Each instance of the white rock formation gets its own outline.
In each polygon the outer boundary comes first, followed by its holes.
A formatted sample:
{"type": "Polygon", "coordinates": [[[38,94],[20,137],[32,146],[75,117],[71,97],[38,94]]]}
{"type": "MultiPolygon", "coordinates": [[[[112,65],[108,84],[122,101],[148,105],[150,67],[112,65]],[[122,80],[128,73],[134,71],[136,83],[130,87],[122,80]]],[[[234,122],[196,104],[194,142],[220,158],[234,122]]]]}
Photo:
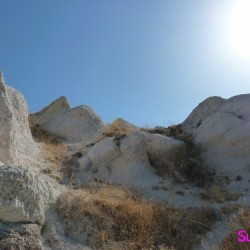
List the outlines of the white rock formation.
{"type": "Polygon", "coordinates": [[[184,164],[184,163],[186,159],[186,149],[185,144],[183,141],[177,140],[172,138],[157,134],[150,134],[146,137],[148,137],[147,148],[148,155],[151,160],[162,167],[167,168],[165,169],[170,168],[174,169],[177,165],[184,164]]]}
{"type": "Polygon", "coordinates": [[[243,95],[238,95],[230,98],[219,108],[218,112],[223,113],[229,113],[243,120],[248,121],[250,120],[250,110],[249,106],[250,102],[250,94],[241,94],[243,95]]]}
{"type": "Polygon", "coordinates": [[[43,128],[63,139],[69,143],[90,143],[100,136],[102,134],[103,124],[99,116],[89,107],[84,105],[74,108],[70,109],[67,99],[65,97],[61,97],[45,108],[38,112],[30,115],[30,120],[35,124],[39,124],[43,128]]]}
{"type": "Polygon", "coordinates": [[[42,175],[39,175],[33,172],[28,168],[24,167],[15,167],[1,166],[0,169],[0,221],[11,222],[31,222],[41,224],[43,224],[45,217],[45,213],[48,206],[54,202],[57,196],[53,186],[50,182],[42,177],[42,175]]]}
{"type": "Polygon", "coordinates": [[[70,105],[66,97],[64,96],[61,97],[54,101],[49,105],[38,112],[33,114],[30,114],[29,117],[31,124],[36,125],[34,124],[38,124],[42,126],[47,124],[53,117],[70,109],[70,105]]]}
{"type": "Polygon", "coordinates": [[[80,160],[81,165],[85,167],[84,168],[86,171],[90,166],[90,165],[94,166],[100,170],[100,169],[104,169],[109,168],[109,167],[114,160],[122,155],[120,150],[119,148],[113,140],[112,138],[107,138],[97,143],[87,151],[87,152],[80,160]]]}
{"type": "Polygon", "coordinates": [[[215,112],[221,107],[221,105],[225,103],[225,101],[223,98],[215,96],[216,97],[210,97],[205,100],[198,105],[191,113],[183,123],[183,125],[187,125],[191,127],[191,128],[195,128],[199,126],[206,117],[215,112]]]}
{"type": "Polygon", "coordinates": [[[37,148],[33,139],[29,128],[28,115],[28,108],[24,98],[21,93],[10,87],[6,85],[4,81],[3,75],[4,74],[0,73],[0,134],[0,161],[6,164],[18,164],[25,163],[27,159],[31,157],[37,153],[37,148]]]}
{"type": "Polygon", "coordinates": [[[195,109],[184,123],[184,128],[187,127],[187,121],[189,121],[189,125],[194,124],[199,120],[191,117],[193,113],[199,114],[199,117],[203,117],[200,121],[199,126],[193,126],[190,131],[191,131],[196,142],[202,145],[203,155],[206,164],[224,176],[228,176],[232,182],[231,183],[231,187],[244,189],[248,185],[250,178],[250,108],[249,110],[250,102],[250,94],[246,94],[233,97],[227,100],[216,102],[213,108],[213,112],[207,112],[206,108],[200,105],[195,109]],[[241,181],[236,181],[236,176],[240,176],[244,179],[241,181]]]}
{"type": "Polygon", "coordinates": [[[84,142],[91,142],[101,135],[102,131],[103,124],[100,118],[90,107],[83,105],[78,107],[74,108],[57,115],[52,119],[45,125],[43,127],[52,133],[66,139],[66,141],[73,143],[84,142]]]}
{"type": "Polygon", "coordinates": [[[152,185],[157,184],[159,180],[159,176],[156,175],[156,170],[150,165],[149,157],[156,162],[165,165],[162,167],[170,168],[174,168],[177,162],[185,161],[185,144],[181,141],[170,138],[160,135],[148,135],[145,133],[137,131],[124,136],[113,139],[111,138],[104,139],[85,151],[82,158],[79,159],[79,181],[85,184],[94,177],[109,182],[122,184],[128,187],[131,187],[139,189],[152,189],[152,185]],[[163,157],[160,162],[160,157],[163,157]]]}
{"type": "Polygon", "coordinates": [[[157,181],[158,177],[155,175],[155,171],[151,166],[149,160],[147,156],[147,138],[145,134],[141,132],[134,132],[121,139],[121,140],[118,144],[122,153],[122,157],[118,158],[113,162],[112,173],[117,182],[129,187],[135,187],[140,189],[151,186],[154,181],[157,181]]]}

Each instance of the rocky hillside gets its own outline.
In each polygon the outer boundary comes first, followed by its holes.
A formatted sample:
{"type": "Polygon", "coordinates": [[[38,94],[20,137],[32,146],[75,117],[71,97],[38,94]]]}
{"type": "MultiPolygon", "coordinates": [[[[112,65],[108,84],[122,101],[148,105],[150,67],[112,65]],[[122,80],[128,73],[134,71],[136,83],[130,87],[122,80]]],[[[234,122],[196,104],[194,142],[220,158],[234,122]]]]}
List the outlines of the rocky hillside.
{"type": "Polygon", "coordinates": [[[199,249],[250,249],[249,242],[238,243],[237,230],[248,230],[250,215],[250,192],[249,188],[250,174],[250,94],[235,96],[229,99],[223,99],[219,97],[210,97],[198,105],[182,124],[170,127],[140,128],[120,118],[106,125],[97,114],[87,105],[71,108],[67,98],[62,96],[37,113],[29,114],[26,102],[22,94],[7,85],[1,72],[0,74],[0,249],[5,250],[45,249],[66,250],[101,249],[176,249],[180,250],[199,249]]]}

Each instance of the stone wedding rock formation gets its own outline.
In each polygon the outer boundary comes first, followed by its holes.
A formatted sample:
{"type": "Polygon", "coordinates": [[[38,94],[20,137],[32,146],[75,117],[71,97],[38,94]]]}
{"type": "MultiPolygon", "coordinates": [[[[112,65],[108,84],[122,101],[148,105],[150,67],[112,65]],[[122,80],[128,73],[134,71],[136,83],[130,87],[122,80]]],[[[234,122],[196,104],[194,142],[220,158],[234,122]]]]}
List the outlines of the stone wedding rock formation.
{"type": "Polygon", "coordinates": [[[37,152],[37,148],[34,142],[29,128],[28,115],[28,108],[23,95],[14,89],[6,85],[2,72],[0,72],[0,133],[0,162],[7,164],[13,164],[15,165],[25,163],[27,158],[32,158],[37,152]]]}
{"type": "Polygon", "coordinates": [[[43,128],[63,139],[67,142],[72,143],[89,143],[93,141],[97,138],[102,134],[102,130],[104,125],[100,118],[89,106],[83,105],[71,109],[66,97],[61,97],[50,104],[39,112],[30,115],[30,119],[33,124],[39,124],[43,128]]]}
{"type": "Polygon", "coordinates": [[[51,103],[51,104],[44,108],[40,111],[36,113],[32,114],[29,115],[29,119],[31,124],[33,125],[38,124],[42,126],[46,126],[50,121],[53,117],[66,111],[70,109],[70,105],[66,97],[64,96],[63,96],[59,98],[51,103]]]}

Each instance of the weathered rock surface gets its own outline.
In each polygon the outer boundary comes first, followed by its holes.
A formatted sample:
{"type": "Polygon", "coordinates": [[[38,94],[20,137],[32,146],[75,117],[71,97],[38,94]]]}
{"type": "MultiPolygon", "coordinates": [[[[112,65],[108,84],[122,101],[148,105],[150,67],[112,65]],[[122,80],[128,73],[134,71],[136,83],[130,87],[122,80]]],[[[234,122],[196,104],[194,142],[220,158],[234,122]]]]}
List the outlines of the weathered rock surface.
{"type": "Polygon", "coordinates": [[[70,105],[66,97],[64,96],[63,96],[59,98],[51,103],[51,104],[44,108],[40,111],[36,113],[32,114],[29,115],[29,119],[31,124],[36,125],[34,124],[38,124],[42,126],[46,126],[46,125],[53,117],[70,109],[70,105]]]}
{"type": "Polygon", "coordinates": [[[243,95],[238,95],[230,98],[219,108],[218,112],[223,113],[229,113],[243,120],[248,121],[250,120],[250,110],[249,106],[250,102],[250,94],[241,94],[243,95]]]}
{"type": "Polygon", "coordinates": [[[69,142],[73,143],[82,142],[91,142],[101,135],[102,128],[103,124],[100,118],[90,107],[86,106],[81,106],[74,108],[56,116],[47,123],[48,124],[43,127],[52,133],[64,138],[69,142]]]}
{"type": "Polygon", "coordinates": [[[24,98],[21,93],[10,87],[5,84],[4,79],[2,73],[0,73],[0,134],[0,161],[6,164],[20,164],[25,163],[26,158],[30,158],[37,153],[37,148],[34,142],[29,128],[28,115],[28,108],[24,98]]]}
{"type": "Polygon", "coordinates": [[[150,134],[148,135],[147,150],[148,156],[151,162],[154,166],[158,167],[158,169],[161,168],[161,171],[165,171],[174,170],[174,168],[184,164],[186,160],[186,149],[185,144],[183,141],[177,140],[172,138],[157,134],[150,134]]]}
{"type": "Polygon", "coordinates": [[[49,205],[54,202],[56,198],[55,189],[48,180],[42,178],[42,176],[35,173],[28,168],[24,167],[18,167],[0,166],[0,221],[13,222],[30,222],[34,223],[43,224],[45,217],[44,215],[49,205]]]}
{"type": "Polygon", "coordinates": [[[102,180],[109,181],[113,183],[121,183],[130,186],[141,184],[141,181],[145,182],[148,178],[143,179],[143,175],[153,175],[153,169],[151,169],[147,156],[146,149],[146,137],[144,133],[139,132],[135,132],[125,136],[119,137],[114,139],[110,138],[104,139],[85,151],[82,158],[79,160],[80,166],[80,180],[84,183],[88,182],[92,178],[99,178],[102,180]],[[135,181],[137,177],[139,180],[135,181]]]}
{"type": "Polygon", "coordinates": [[[161,164],[160,168],[165,169],[165,173],[167,173],[169,169],[173,170],[177,163],[184,162],[186,149],[184,143],[180,141],[160,135],[148,135],[145,133],[137,131],[117,138],[107,138],[97,143],[92,147],[85,150],[82,158],[79,159],[79,179],[81,183],[86,183],[93,178],[103,180],[107,182],[123,184],[128,187],[140,188],[153,187],[151,186],[159,181],[159,176],[157,176],[157,172],[158,164],[161,164]],[[151,162],[153,162],[154,166],[151,166],[151,162]]]}
{"type": "Polygon", "coordinates": [[[84,170],[88,170],[92,165],[92,167],[94,166],[99,169],[103,169],[108,168],[114,160],[122,155],[120,150],[119,148],[113,140],[112,138],[107,138],[99,142],[89,149],[79,161],[81,166],[84,166],[84,170]]]}
{"type": "Polygon", "coordinates": [[[70,109],[68,103],[66,99],[62,97],[57,100],[41,111],[30,115],[30,120],[37,123],[43,128],[63,139],[70,143],[85,143],[92,142],[102,134],[103,123],[98,115],[89,107],[84,105],[74,108],[70,109]]]}
{"type": "Polygon", "coordinates": [[[216,96],[214,97],[210,97],[205,100],[198,105],[191,113],[183,123],[183,125],[188,125],[192,127],[190,128],[195,128],[199,126],[205,118],[218,110],[221,106],[221,105],[225,103],[225,99],[216,96]]]}
{"type": "MultiPolygon", "coordinates": [[[[246,94],[233,97],[227,100],[221,101],[214,106],[213,111],[208,114],[206,108],[204,112],[204,107],[199,105],[192,113],[196,112],[201,117],[205,117],[200,122],[199,126],[193,126],[191,130],[196,143],[201,144],[203,152],[203,157],[207,165],[226,176],[230,177],[230,180],[235,180],[236,176],[241,175],[244,181],[232,183],[232,187],[237,188],[240,186],[243,188],[247,185],[248,179],[250,179],[249,171],[250,163],[250,111],[249,107],[250,103],[250,94],[246,94]]],[[[194,119],[192,124],[195,124],[199,119],[194,119]]],[[[184,128],[187,124],[187,119],[184,123],[184,128]]]]}
{"type": "Polygon", "coordinates": [[[0,249],[3,250],[43,250],[44,248],[42,244],[40,232],[41,231],[41,227],[36,224],[22,224],[12,223],[4,224],[0,223],[0,249]]]}

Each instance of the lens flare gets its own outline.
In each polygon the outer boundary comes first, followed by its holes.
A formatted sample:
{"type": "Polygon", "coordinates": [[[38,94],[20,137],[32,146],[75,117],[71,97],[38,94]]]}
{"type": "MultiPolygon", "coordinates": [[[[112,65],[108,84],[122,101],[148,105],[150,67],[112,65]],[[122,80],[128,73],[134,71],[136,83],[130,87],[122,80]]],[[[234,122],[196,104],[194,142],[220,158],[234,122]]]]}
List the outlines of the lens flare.
{"type": "Polygon", "coordinates": [[[250,56],[250,0],[238,0],[233,8],[232,18],[230,41],[232,49],[238,53],[242,56],[250,56]]]}

